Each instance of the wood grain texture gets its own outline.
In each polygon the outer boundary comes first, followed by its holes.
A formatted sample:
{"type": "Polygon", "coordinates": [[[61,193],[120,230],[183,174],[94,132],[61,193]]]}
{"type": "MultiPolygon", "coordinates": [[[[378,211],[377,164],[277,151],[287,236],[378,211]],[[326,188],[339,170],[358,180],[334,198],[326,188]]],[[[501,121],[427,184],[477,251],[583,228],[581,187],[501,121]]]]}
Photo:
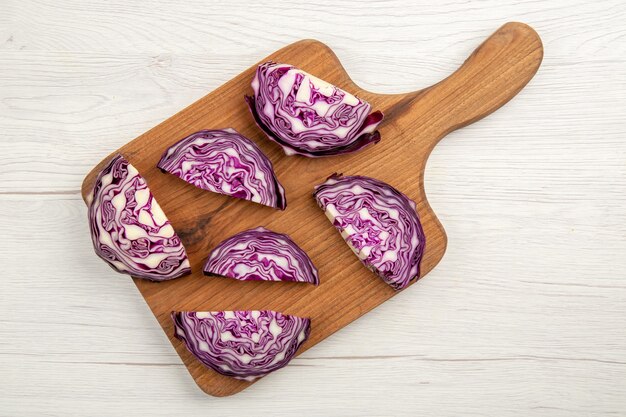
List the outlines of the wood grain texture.
{"type": "Polygon", "coordinates": [[[623,41],[626,4],[619,0],[589,2],[504,0],[428,2],[424,0],[371,0],[364,8],[342,0],[317,2],[313,7],[296,1],[214,2],[163,0],[147,9],[142,1],[4,0],[0,17],[0,257],[4,267],[0,295],[0,416],[8,416],[234,416],[385,416],[616,416],[626,411],[626,287],[623,280],[626,267],[626,122],[626,54],[623,41]],[[494,29],[510,19],[528,22],[540,33],[546,52],[540,71],[519,96],[491,116],[447,136],[432,152],[425,171],[426,194],[451,239],[444,259],[418,286],[397,296],[299,356],[289,366],[235,396],[219,399],[200,392],[131,280],[116,274],[92,254],[79,187],[86,172],[104,156],[291,41],[313,37],[331,46],[352,78],[364,89],[391,94],[421,89],[449,75],[494,29]]]}
{"type": "MultiPolygon", "coordinates": [[[[380,129],[383,140],[377,145],[352,154],[328,158],[288,157],[274,144],[268,142],[255,124],[242,99],[249,91],[256,66],[252,67],[208,95],[116,151],[125,156],[143,175],[187,248],[193,272],[191,276],[158,284],[136,278],[137,286],[201,389],[210,395],[223,396],[239,392],[252,383],[223,376],[199,363],[173,335],[172,311],[201,311],[269,309],[311,318],[311,336],[298,352],[303,352],[396,294],[393,290],[362,266],[319,209],[311,195],[314,186],[334,172],[370,176],[390,183],[418,203],[418,210],[426,238],[426,246],[421,265],[421,276],[427,275],[443,256],[447,242],[445,232],[426,199],[423,176],[427,158],[436,143],[449,132],[486,116],[507,102],[527,84],[539,68],[543,55],[541,40],[533,29],[521,23],[508,23],[500,28],[481,45],[454,74],[432,87],[410,94],[380,95],[359,88],[350,78],[333,52],[322,43],[310,40],[294,43],[261,60],[289,63],[356,94],[384,113],[386,118],[380,129]],[[274,163],[276,173],[287,192],[287,208],[284,212],[200,190],[175,178],[161,173],[156,164],[165,150],[181,138],[199,130],[232,127],[255,141],[274,163]],[[202,273],[202,266],[209,252],[217,243],[234,234],[258,226],[289,234],[309,255],[319,269],[321,284],[317,288],[295,284],[280,285],[267,282],[242,282],[226,279],[206,278],[202,273]]],[[[110,158],[105,158],[85,179],[82,189],[84,199],[92,191],[95,178],[110,158]]]]}

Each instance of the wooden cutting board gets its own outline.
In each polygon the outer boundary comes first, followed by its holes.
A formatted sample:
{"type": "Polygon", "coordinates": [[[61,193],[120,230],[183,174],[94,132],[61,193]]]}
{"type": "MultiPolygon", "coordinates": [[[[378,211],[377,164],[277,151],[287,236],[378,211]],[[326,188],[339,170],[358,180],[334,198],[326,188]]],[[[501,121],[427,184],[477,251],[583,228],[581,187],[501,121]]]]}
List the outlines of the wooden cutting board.
{"type": "MultiPolygon", "coordinates": [[[[304,40],[292,44],[261,60],[292,64],[370,102],[375,110],[382,110],[386,117],[380,127],[382,141],[354,154],[316,159],[297,156],[287,157],[277,145],[269,141],[255,124],[243,97],[252,92],[250,85],[256,66],[250,68],[198,101],[117,150],[129,160],[146,179],[150,188],[184,243],[190,259],[193,275],[157,284],[135,278],[135,283],[200,388],[208,394],[222,396],[235,394],[252,384],[221,375],[201,365],[172,334],[171,310],[205,310],[270,309],[313,319],[310,339],[299,349],[300,354],[395,295],[394,291],[359,262],[312,198],[313,187],[335,172],[370,176],[389,183],[416,201],[426,237],[425,252],[421,269],[423,278],[442,259],[447,240],[443,227],[429,205],[424,190],[423,178],[426,161],[435,144],[448,133],[482,118],[506,103],[524,87],[537,71],[543,56],[542,41],[533,29],[521,23],[507,23],[481,44],[458,70],[440,83],[421,91],[389,95],[372,93],[359,87],[352,81],[331,49],[318,41],[304,40]],[[171,175],[162,173],[155,167],[163,152],[173,143],[195,131],[231,127],[255,141],[273,162],[278,178],[286,189],[287,209],[282,211],[198,189],[171,175]],[[288,234],[307,252],[319,270],[321,283],[318,287],[292,283],[248,282],[202,276],[202,265],[209,252],[218,242],[238,232],[258,226],[288,234]]],[[[83,198],[91,191],[95,178],[113,154],[104,160],[87,175],[82,186],[83,198]]],[[[261,382],[281,377],[281,370],[261,382]]],[[[112,273],[111,279],[125,279],[112,273]]]]}

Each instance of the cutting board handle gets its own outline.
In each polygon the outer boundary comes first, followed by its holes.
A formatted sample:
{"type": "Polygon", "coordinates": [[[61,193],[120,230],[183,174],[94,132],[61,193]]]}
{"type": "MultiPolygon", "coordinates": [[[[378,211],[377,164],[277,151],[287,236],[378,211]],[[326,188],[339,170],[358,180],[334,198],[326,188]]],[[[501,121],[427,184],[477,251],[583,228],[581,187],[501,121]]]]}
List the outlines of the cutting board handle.
{"type": "Polygon", "coordinates": [[[505,104],[512,98],[527,84],[537,71],[543,58],[543,49],[540,37],[530,26],[522,23],[510,22],[502,26],[478,47],[459,69],[447,78],[431,87],[416,93],[409,112],[403,112],[403,116],[416,115],[419,120],[405,120],[413,126],[419,125],[420,137],[424,140],[430,138],[432,147],[449,132],[474,122],[486,116],[505,104]],[[425,134],[432,129],[431,134],[425,134]]]}

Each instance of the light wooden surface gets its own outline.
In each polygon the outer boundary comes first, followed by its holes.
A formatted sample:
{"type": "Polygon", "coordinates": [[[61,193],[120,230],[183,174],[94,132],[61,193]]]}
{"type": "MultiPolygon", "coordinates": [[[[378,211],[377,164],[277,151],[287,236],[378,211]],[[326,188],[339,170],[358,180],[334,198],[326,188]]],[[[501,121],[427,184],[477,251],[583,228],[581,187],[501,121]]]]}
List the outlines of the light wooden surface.
{"type": "MultiPolygon", "coordinates": [[[[125,156],[143,176],[185,245],[192,269],[191,276],[165,282],[153,282],[136,278],[135,283],[200,388],[210,395],[229,396],[239,392],[253,383],[224,376],[202,365],[174,335],[171,311],[207,311],[269,309],[311,319],[311,334],[296,354],[302,353],[398,293],[378,278],[358,260],[317,205],[312,195],[315,185],[320,184],[332,173],[341,172],[347,175],[366,175],[386,182],[398,188],[416,203],[426,242],[420,265],[420,278],[428,274],[444,255],[447,240],[441,224],[426,199],[423,178],[426,161],[434,146],[449,132],[485,117],[513,98],[535,75],[543,56],[541,40],[533,29],[523,23],[507,23],[482,42],[458,70],[441,82],[417,92],[402,94],[378,94],[362,90],[352,81],[331,49],[319,41],[307,40],[295,42],[264,58],[260,62],[287,62],[363,98],[388,118],[378,128],[383,139],[376,145],[348,155],[323,158],[289,157],[257,127],[243,97],[251,91],[250,83],[256,70],[255,64],[220,87],[114,152],[125,156]],[[204,191],[163,173],[156,167],[164,152],[181,138],[203,129],[226,127],[233,128],[254,141],[272,161],[276,174],[286,189],[287,209],[283,211],[204,191]],[[320,286],[234,281],[230,279],[207,278],[202,271],[207,255],[220,242],[236,233],[260,226],[288,234],[308,253],[320,274],[320,286]]],[[[113,156],[108,156],[87,175],[81,187],[86,202],[92,194],[96,179],[113,156]]]]}
{"type": "Polygon", "coordinates": [[[20,1],[2,0],[0,18],[0,247],[4,271],[0,293],[0,406],[1,416],[170,415],[280,415],[613,416],[626,413],[626,184],[626,5],[622,2],[502,1],[475,2],[373,1],[358,5],[336,0],[315,6],[309,3],[171,2],[20,1]],[[232,398],[210,398],[198,390],[131,281],[115,274],[92,254],[79,187],[84,174],[105,155],[213,89],[269,53],[290,42],[311,36],[331,45],[352,78],[364,89],[386,93],[413,91],[429,85],[452,72],[484,37],[508,20],[525,21],[537,29],[545,45],[545,58],[539,73],[514,101],[484,120],[453,133],[438,145],[427,164],[425,184],[430,202],[447,230],[449,241],[446,256],[428,278],[298,357],[290,366],[232,398]]]}

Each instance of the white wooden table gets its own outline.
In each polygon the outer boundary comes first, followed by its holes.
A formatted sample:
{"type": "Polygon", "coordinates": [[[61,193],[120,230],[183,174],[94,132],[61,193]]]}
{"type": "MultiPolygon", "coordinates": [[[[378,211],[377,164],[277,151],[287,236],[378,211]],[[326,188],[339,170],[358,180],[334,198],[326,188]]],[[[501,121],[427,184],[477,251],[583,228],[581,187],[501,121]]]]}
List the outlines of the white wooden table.
{"type": "Polygon", "coordinates": [[[626,7],[625,1],[448,1],[438,7],[425,0],[328,1],[322,2],[160,1],[0,0],[0,249],[2,270],[0,296],[0,416],[266,416],[352,416],[356,415],[459,416],[626,416],[626,7]],[[294,360],[291,365],[232,398],[210,398],[197,388],[132,283],[111,270],[93,254],[79,185],[90,168],[108,153],[199,98],[271,52],[300,38],[317,38],[333,48],[352,77],[366,89],[388,93],[415,90],[429,85],[451,73],[486,36],[510,19],[534,25],[545,43],[545,60],[536,77],[511,103],[486,119],[450,135],[435,150],[427,167],[426,186],[430,201],[448,231],[450,247],[442,262],[426,279],[294,360]]]}

